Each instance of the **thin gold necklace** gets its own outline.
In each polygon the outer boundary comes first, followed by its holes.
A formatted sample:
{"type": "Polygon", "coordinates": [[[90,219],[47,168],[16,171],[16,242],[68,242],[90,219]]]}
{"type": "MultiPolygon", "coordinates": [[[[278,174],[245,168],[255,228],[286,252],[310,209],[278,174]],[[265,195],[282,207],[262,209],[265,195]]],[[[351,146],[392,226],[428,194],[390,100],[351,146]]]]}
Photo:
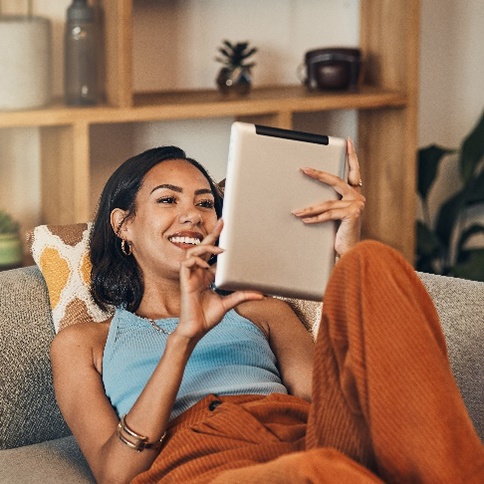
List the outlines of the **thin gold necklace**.
{"type": "Polygon", "coordinates": [[[172,334],[174,333],[166,330],[162,327],[157,324],[153,319],[149,318],[147,318],[149,322],[155,330],[164,334],[168,336],[172,334]]]}

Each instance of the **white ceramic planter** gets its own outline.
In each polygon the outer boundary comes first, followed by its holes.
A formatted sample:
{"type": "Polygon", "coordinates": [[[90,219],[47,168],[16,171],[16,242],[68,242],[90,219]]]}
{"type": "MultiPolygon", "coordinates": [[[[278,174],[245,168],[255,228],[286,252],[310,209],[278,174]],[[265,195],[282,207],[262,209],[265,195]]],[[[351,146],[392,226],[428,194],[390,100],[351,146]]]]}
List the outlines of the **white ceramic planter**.
{"type": "Polygon", "coordinates": [[[0,16],[0,110],[16,110],[40,107],[49,103],[51,99],[51,23],[47,18],[31,16],[0,16]]]}
{"type": "Polygon", "coordinates": [[[8,234],[0,234],[0,267],[5,267],[14,266],[20,264],[22,261],[23,254],[22,253],[22,244],[20,239],[17,233],[12,233],[8,234]]]}

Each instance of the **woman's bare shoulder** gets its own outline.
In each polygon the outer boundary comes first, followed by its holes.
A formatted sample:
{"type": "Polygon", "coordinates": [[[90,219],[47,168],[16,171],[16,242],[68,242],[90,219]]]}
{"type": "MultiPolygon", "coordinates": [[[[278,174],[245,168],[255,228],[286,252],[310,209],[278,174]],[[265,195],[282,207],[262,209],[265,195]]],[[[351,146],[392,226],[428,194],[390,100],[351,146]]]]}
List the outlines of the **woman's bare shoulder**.
{"type": "Polygon", "coordinates": [[[89,359],[90,361],[97,360],[102,356],[102,352],[106,341],[111,321],[111,318],[103,322],[97,323],[93,322],[74,324],[59,331],[52,341],[50,351],[53,364],[58,360],[64,360],[82,357],[89,359]]]}
{"type": "Polygon", "coordinates": [[[290,306],[285,302],[279,299],[272,297],[266,297],[259,301],[247,301],[237,306],[236,311],[242,316],[252,321],[263,330],[266,334],[270,334],[270,328],[274,320],[286,319],[288,317],[297,317],[290,306]]]}
{"type": "Polygon", "coordinates": [[[59,331],[54,338],[52,344],[67,345],[77,345],[95,341],[101,338],[106,338],[111,321],[111,318],[99,323],[92,322],[73,324],[59,331]]]}
{"type": "Polygon", "coordinates": [[[237,310],[242,316],[246,317],[245,314],[274,314],[274,312],[290,312],[294,314],[292,309],[289,304],[282,300],[274,297],[268,296],[261,300],[251,301],[245,302],[237,306],[237,310]]]}

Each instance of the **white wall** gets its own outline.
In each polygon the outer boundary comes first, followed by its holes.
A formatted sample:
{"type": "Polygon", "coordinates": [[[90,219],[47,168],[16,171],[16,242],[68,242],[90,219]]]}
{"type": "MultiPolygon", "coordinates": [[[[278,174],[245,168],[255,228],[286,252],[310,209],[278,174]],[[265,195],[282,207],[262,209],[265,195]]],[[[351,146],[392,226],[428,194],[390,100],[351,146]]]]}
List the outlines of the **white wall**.
{"type": "MultiPolygon", "coordinates": [[[[419,123],[420,147],[435,143],[451,148],[458,148],[464,138],[475,125],[484,109],[484,0],[422,0],[420,84],[419,123]]],[[[444,158],[434,189],[430,195],[431,210],[435,214],[436,208],[460,187],[458,168],[455,155],[444,158]]],[[[476,217],[483,217],[484,207],[479,207],[474,211],[476,217]]]]}
{"type": "Polygon", "coordinates": [[[435,142],[450,146],[457,146],[479,117],[484,107],[484,0],[421,0],[421,42],[419,123],[420,143],[424,145],[435,142]]]}

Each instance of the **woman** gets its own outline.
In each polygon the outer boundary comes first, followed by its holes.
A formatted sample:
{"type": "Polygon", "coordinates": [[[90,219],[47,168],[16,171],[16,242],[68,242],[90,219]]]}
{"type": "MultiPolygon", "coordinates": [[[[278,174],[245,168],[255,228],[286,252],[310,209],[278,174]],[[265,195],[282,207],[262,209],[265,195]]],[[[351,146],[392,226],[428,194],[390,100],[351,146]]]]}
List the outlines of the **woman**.
{"type": "Polygon", "coordinates": [[[472,427],[446,361],[445,344],[432,303],[409,265],[394,251],[372,241],[358,244],[361,214],[366,199],[360,194],[360,171],[353,145],[348,141],[349,182],[319,171],[303,169],[304,174],[336,189],[341,199],[293,212],[304,224],[340,220],[335,248],[340,258],[326,291],[324,313],[316,346],[287,304],[251,291],[239,291],[223,297],[212,290],[213,270],[209,260],[224,250],[215,245],[222,229],[220,195],[204,168],[176,147],[155,148],[126,161],[111,177],[103,192],[91,239],[91,256],[93,264],[92,294],[101,307],[111,304],[117,307],[114,317],[102,324],[73,325],[56,335],[51,351],[56,396],[63,414],[99,482],[346,482],[376,482],[380,479],[423,482],[476,482],[484,459],[481,445],[472,427]]]}

